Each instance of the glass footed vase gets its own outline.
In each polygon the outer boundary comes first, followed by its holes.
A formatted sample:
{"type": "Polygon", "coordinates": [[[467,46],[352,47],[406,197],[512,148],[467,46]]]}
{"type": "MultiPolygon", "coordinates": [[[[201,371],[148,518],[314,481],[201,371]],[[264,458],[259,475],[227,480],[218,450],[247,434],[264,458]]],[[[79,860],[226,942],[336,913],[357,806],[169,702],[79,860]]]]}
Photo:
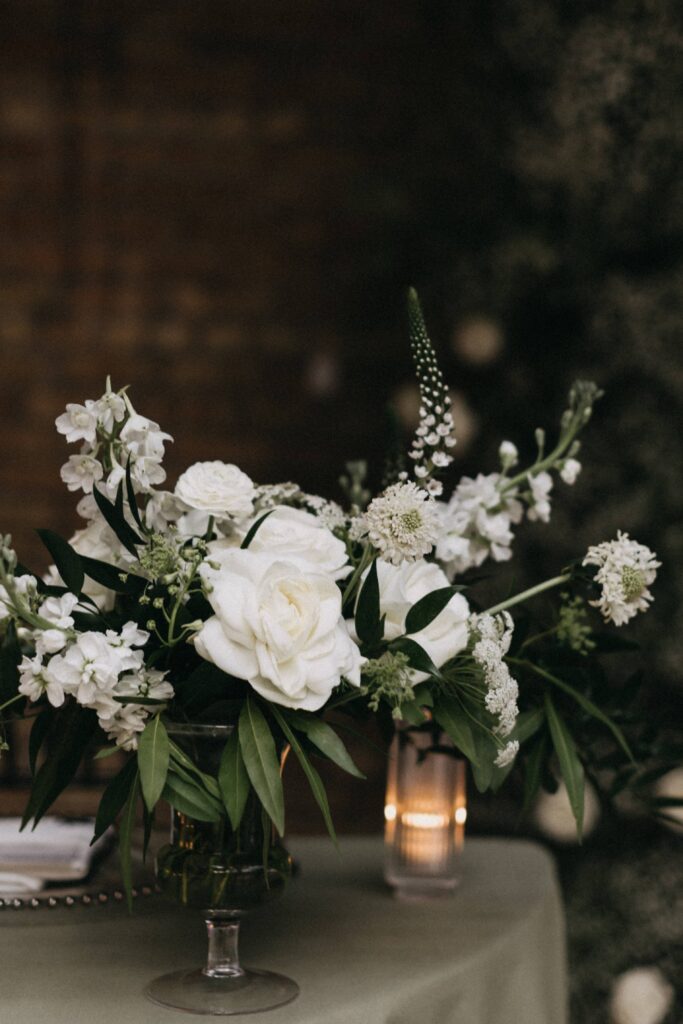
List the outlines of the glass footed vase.
{"type": "MultiPolygon", "coordinates": [[[[205,967],[177,971],[157,977],[146,987],[146,996],[157,1004],[195,1014],[226,1016],[267,1011],[291,1002],[299,993],[299,986],[288,977],[268,971],[244,968],[239,961],[238,942],[240,923],[244,914],[281,894],[291,873],[291,858],[282,845],[273,838],[270,822],[252,790],[249,795],[239,829],[233,830],[227,815],[214,822],[204,821],[173,809],[170,842],[159,850],[157,857],[157,881],[163,893],[181,904],[203,912],[208,934],[208,955],[205,967]]],[[[202,772],[216,776],[222,752],[233,726],[189,725],[168,725],[169,736],[193,761],[202,772]]]]}

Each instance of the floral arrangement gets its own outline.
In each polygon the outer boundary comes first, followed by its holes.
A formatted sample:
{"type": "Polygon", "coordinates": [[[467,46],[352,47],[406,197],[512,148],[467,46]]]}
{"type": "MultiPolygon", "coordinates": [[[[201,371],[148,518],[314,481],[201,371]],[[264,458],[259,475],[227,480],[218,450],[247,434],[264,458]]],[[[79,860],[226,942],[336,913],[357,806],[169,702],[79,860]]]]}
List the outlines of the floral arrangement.
{"type": "Polygon", "coordinates": [[[104,791],[95,829],[99,835],[123,810],[122,843],[129,864],[130,827],[140,796],[147,826],[161,798],[207,822],[226,814],[236,830],[251,790],[280,835],[284,829],[284,804],[278,750],[287,744],[301,763],[332,834],[329,805],[312,757],[319,756],[358,776],[337,729],[324,719],[332,709],[443,730],[470,763],[479,789],[497,788],[519,758],[528,799],[560,773],[581,829],[584,771],[599,759],[633,775],[633,753],[624,731],[624,688],[617,695],[615,716],[597,656],[620,646],[600,622],[621,626],[648,607],[659,563],[652,552],[623,533],[594,547],[555,577],[483,610],[476,601],[476,569],[511,559],[515,526],[549,521],[555,474],[568,486],[580,475],[579,437],[600,394],[595,384],[575,383],[554,445],[547,451],[544,431],[536,431],[536,461],[522,470],[514,443],[501,443],[499,470],[458,481],[446,501],[443,483],[455,443],[449,397],[413,291],[409,300],[410,339],[421,396],[420,422],[406,459],[388,459],[382,491],[371,499],[362,463],[351,463],[343,480],[346,505],[304,492],[295,484],[257,485],[236,466],[217,461],[195,463],[182,473],[173,490],[164,489],[163,453],[170,436],[134,409],[127,391],[107,387],[100,399],[69,405],[55,424],[68,443],[80,446],[60,470],[68,490],[82,494],[76,510],[85,523],[68,542],[49,530],[39,531],[54,563],[42,580],[21,566],[7,536],[0,550],[0,716],[34,715],[29,752],[35,775],[24,822],[37,822],[72,778],[82,758],[129,750],[131,758],[104,791]],[[203,773],[169,736],[169,722],[217,722],[235,725],[215,777],[203,773]],[[515,621],[509,611],[552,589],[560,598],[534,634],[529,615],[515,621]],[[51,736],[50,756],[36,768],[46,737],[51,736]]]}

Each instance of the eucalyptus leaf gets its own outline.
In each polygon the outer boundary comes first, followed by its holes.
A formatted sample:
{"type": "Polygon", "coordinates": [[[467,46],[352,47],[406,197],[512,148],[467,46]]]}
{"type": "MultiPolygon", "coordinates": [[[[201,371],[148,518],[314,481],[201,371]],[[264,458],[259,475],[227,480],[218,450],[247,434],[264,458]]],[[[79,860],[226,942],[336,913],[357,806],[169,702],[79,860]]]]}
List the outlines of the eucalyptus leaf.
{"type": "Polygon", "coordinates": [[[253,788],[280,835],[284,834],[284,798],[278,760],[274,741],[271,731],[257,703],[251,698],[247,698],[239,719],[238,727],[240,746],[246,769],[253,788]]]}
{"type": "Polygon", "coordinates": [[[329,759],[348,773],[359,778],[365,778],[364,774],[357,768],[343,742],[331,726],[320,719],[302,712],[288,712],[286,716],[291,725],[298,731],[304,733],[310,742],[329,759]]]}
{"type": "Polygon", "coordinates": [[[170,746],[167,730],[159,714],[150,719],[139,738],[137,756],[143,799],[148,810],[152,811],[163,791],[169,767],[170,753],[170,746]]]}
{"type": "Polygon", "coordinates": [[[582,834],[584,807],[584,769],[578,757],[573,739],[565,723],[558,713],[550,696],[546,692],[545,697],[545,708],[554,749],[557,755],[563,780],[565,784],[571,808],[577,824],[577,831],[580,840],[582,834]]]}
{"type": "Polygon", "coordinates": [[[77,596],[81,593],[84,580],[84,572],[80,557],[68,542],[56,533],[46,529],[38,529],[37,532],[51,556],[60,575],[69,591],[77,596]]]}
{"type": "Polygon", "coordinates": [[[242,818],[250,789],[249,777],[245,766],[240,747],[238,732],[234,730],[230,735],[223,751],[218,772],[218,781],[219,789],[233,829],[236,831],[242,818]]]}

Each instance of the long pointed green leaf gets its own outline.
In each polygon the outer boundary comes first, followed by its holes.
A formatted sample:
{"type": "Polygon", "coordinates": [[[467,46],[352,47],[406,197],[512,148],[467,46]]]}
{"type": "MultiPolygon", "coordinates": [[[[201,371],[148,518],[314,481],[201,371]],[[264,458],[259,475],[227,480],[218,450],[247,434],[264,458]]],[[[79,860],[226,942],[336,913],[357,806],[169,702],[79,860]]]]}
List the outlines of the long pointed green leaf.
{"type": "Polygon", "coordinates": [[[629,759],[635,764],[635,761],[631,750],[620,728],[596,705],[571,685],[538,666],[533,666],[535,672],[569,695],[592,716],[604,724],[611,732],[629,759]]]}
{"type": "Polygon", "coordinates": [[[77,770],[87,747],[97,727],[96,713],[75,703],[69,703],[60,709],[59,721],[60,729],[49,756],[38,771],[33,782],[28,804],[22,819],[22,829],[32,819],[35,827],[60,793],[69,785],[77,770]]]}
{"type": "Polygon", "coordinates": [[[383,633],[383,625],[380,616],[380,599],[377,564],[375,559],[371,565],[360,591],[355,612],[355,628],[358,636],[362,643],[369,644],[376,644],[381,640],[383,633]]]}
{"type": "Polygon", "coordinates": [[[433,709],[433,714],[436,721],[449,736],[453,742],[472,763],[478,765],[480,760],[473,735],[472,729],[460,705],[453,699],[441,695],[437,700],[433,709]]]}
{"type": "Polygon", "coordinates": [[[145,803],[149,811],[153,810],[163,791],[169,766],[170,752],[169,738],[164,724],[158,714],[150,720],[139,738],[137,758],[138,762],[142,792],[145,803]]]}
{"type": "Polygon", "coordinates": [[[391,651],[399,651],[407,656],[411,668],[417,671],[426,673],[439,680],[443,679],[442,675],[438,667],[434,663],[429,655],[419,643],[408,637],[402,636],[391,642],[390,647],[391,651]]]}
{"type": "Polygon", "coordinates": [[[199,781],[192,778],[185,774],[181,775],[176,772],[175,767],[171,764],[162,795],[177,811],[200,821],[215,822],[221,819],[223,805],[206,791],[199,781]]]}
{"type": "Polygon", "coordinates": [[[584,769],[578,757],[573,739],[564,722],[558,714],[550,696],[546,692],[545,699],[545,707],[553,745],[559,761],[561,773],[566,787],[569,800],[577,825],[577,831],[580,839],[582,834],[584,806],[584,769]]]}
{"type": "Polygon", "coordinates": [[[132,756],[122,768],[109,782],[103,792],[97,811],[93,839],[91,845],[99,838],[114,821],[128,799],[137,776],[137,769],[136,760],[132,756]]]}
{"type": "Polygon", "coordinates": [[[331,726],[320,719],[301,712],[286,713],[287,719],[296,730],[305,734],[310,742],[328,758],[348,773],[359,778],[365,778],[364,774],[357,768],[343,742],[331,726]]]}
{"type": "Polygon", "coordinates": [[[93,490],[93,496],[104,518],[123,545],[134,557],[138,556],[137,547],[143,544],[142,540],[129,524],[119,509],[95,486],[93,490]]]}
{"type": "Polygon", "coordinates": [[[240,746],[246,769],[253,788],[281,836],[284,832],[284,798],[278,760],[273,737],[267,722],[255,701],[251,698],[247,698],[239,719],[238,727],[240,746]]]}
{"type": "Polygon", "coordinates": [[[415,603],[408,611],[405,622],[405,634],[411,634],[416,633],[427,627],[446,607],[454,595],[464,588],[457,586],[448,586],[433,591],[427,594],[415,603]]]}
{"type": "Polygon", "coordinates": [[[53,531],[39,528],[37,532],[54,561],[57,569],[66,586],[74,595],[78,596],[82,590],[84,579],[84,573],[80,557],[67,541],[53,531]]]}
{"type": "Polygon", "coordinates": [[[127,900],[128,909],[132,913],[132,835],[135,823],[137,802],[140,790],[139,777],[137,771],[124,807],[121,819],[119,833],[119,852],[122,881],[127,900]]]}
{"type": "Polygon", "coordinates": [[[274,705],[273,713],[284,734],[289,742],[309,782],[314,797],[322,813],[327,829],[333,841],[337,846],[337,839],[325,790],[320,776],[309,760],[294,733],[290,728],[284,717],[274,705]]]}
{"type": "Polygon", "coordinates": [[[549,746],[546,732],[544,732],[534,743],[525,764],[524,787],[524,793],[522,813],[526,814],[530,809],[539,791],[543,775],[543,769],[549,746]]]}
{"type": "Polygon", "coordinates": [[[233,830],[237,830],[243,814],[250,788],[249,776],[241,753],[238,733],[235,729],[230,735],[223,751],[218,773],[218,782],[221,795],[230,819],[233,830]]]}
{"type": "Polygon", "coordinates": [[[243,540],[240,546],[241,549],[248,549],[254,537],[262,524],[272,513],[275,509],[271,509],[266,512],[257,520],[253,523],[243,540]]]}

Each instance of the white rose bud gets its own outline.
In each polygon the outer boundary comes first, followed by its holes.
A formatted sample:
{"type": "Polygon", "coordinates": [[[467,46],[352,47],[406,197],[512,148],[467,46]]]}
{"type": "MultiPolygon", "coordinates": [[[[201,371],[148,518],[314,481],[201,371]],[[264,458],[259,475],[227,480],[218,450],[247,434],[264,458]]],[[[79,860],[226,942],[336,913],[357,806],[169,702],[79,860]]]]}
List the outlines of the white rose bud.
{"type": "Polygon", "coordinates": [[[568,485],[573,485],[582,469],[581,463],[575,459],[571,458],[566,460],[560,472],[561,479],[568,485]]]}

